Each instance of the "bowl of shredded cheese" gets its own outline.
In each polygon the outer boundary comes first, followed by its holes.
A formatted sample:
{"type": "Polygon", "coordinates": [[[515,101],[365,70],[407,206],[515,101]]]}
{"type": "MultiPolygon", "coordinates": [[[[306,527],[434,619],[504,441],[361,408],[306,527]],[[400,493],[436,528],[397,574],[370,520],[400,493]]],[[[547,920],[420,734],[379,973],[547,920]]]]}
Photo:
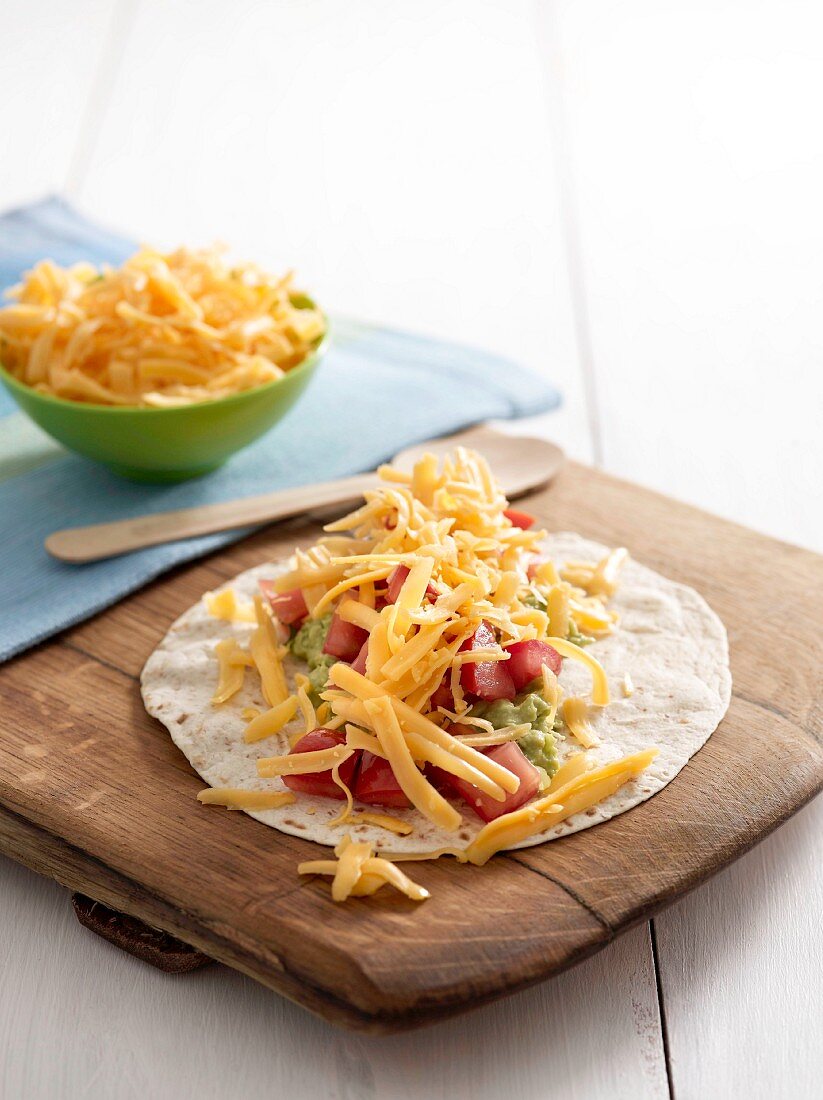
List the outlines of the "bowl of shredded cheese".
{"type": "Polygon", "coordinates": [[[276,278],[251,263],[233,263],[217,248],[163,253],[143,247],[118,268],[80,263],[64,269],[47,259],[39,263],[6,295],[12,300],[0,310],[0,378],[22,409],[45,431],[69,449],[100,462],[123,476],[146,481],[175,481],[207,473],[268,430],[285,415],[301,395],[328,346],[328,320],[309,296],[294,287],[291,273],[276,278]]]}

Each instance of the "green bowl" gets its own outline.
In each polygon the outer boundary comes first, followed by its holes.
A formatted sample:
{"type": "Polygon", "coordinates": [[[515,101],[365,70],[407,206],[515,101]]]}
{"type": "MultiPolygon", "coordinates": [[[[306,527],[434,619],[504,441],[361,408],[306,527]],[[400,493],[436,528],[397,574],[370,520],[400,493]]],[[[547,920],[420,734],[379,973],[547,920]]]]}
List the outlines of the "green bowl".
{"type": "Polygon", "coordinates": [[[174,482],[196,477],[216,469],[234,453],[264,434],[290,410],[306,387],[328,347],[329,330],[303,362],[277,380],[225,398],[174,408],[154,408],[111,406],[77,402],[41,393],[18,381],[0,365],[0,378],[19,406],[49,435],[71,450],[99,462],[123,477],[144,482],[174,482]]]}

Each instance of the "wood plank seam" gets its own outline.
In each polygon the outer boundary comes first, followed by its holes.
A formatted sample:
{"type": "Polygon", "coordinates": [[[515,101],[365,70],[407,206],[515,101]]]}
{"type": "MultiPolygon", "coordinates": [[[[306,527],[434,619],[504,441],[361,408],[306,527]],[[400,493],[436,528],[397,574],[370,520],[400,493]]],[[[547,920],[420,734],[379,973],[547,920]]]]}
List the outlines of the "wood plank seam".
{"type": "Polygon", "coordinates": [[[558,886],[585,910],[598,921],[609,934],[609,939],[614,939],[617,933],[616,929],[609,922],[595,907],[588,902],[566,883],[543,870],[521,860],[514,854],[506,852],[500,854],[501,858],[517,864],[558,886]]]}
{"type": "Polygon", "coordinates": [[[666,1016],[662,977],[655,924],[654,920],[649,920],[649,926],[656,992],[667,1083],[670,1100],[675,1100],[674,1078],[672,1068],[669,1036],[666,1016]]]}
{"type": "Polygon", "coordinates": [[[131,673],[119,666],[95,654],[92,654],[82,647],[73,642],[60,638],[58,644],[102,666],[127,678],[132,682],[136,683],[140,683],[140,678],[131,673]]]}

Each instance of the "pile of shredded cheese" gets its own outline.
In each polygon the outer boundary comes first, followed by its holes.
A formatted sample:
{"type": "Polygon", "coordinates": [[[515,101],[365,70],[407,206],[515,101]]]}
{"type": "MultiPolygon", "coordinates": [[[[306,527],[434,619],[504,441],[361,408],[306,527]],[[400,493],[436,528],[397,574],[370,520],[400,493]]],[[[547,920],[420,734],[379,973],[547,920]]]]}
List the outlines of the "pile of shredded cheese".
{"type": "MultiPolygon", "coordinates": [[[[325,529],[332,533],[307,552],[296,552],[294,569],[274,582],[278,592],[301,588],[311,615],[317,618],[336,602],[339,616],[370,631],[366,676],[418,712],[426,713],[431,696],[447,673],[458,716],[467,709],[460,682],[460,670],[465,661],[507,660],[504,644],[531,639],[546,640],[565,656],[586,662],[595,676],[595,703],[608,702],[608,688],[599,666],[583,649],[565,640],[571,618],[579,629],[604,634],[614,629],[615,618],[596,593],[587,591],[589,577],[575,576],[576,583],[560,578],[552,562],[540,560],[539,545],[546,531],[515,528],[503,513],[508,505],[481,456],[459,447],[440,469],[434,455],[425,456],[408,476],[389,466],[380,469],[384,484],[365,495],[365,505],[325,529]],[[376,612],[375,593],[399,564],[410,570],[396,602],[376,612]],[[487,650],[460,653],[460,647],[484,620],[501,632],[501,644],[487,650]],[[438,592],[434,601],[425,599],[429,584],[438,592]],[[546,611],[530,604],[546,602],[546,611]]],[[[617,551],[602,567],[610,575],[615,572],[626,551],[617,551]]],[[[332,695],[332,710],[341,715],[332,695]]]]}
{"type": "Polygon", "coordinates": [[[389,860],[374,855],[373,844],[366,842],[357,842],[347,835],[334,849],[336,860],[319,860],[302,862],[298,866],[298,874],[332,875],[331,893],[333,900],[340,902],[350,897],[368,896],[375,893],[385,885],[391,885],[412,900],[421,901],[429,897],[429,892],[415,883],[389,860]]]}
{"type": "Polygon", "coordinates": [[[0,310],[0,362],[20,381],[40,391],[68,399],[98,404],[165,407],[217,399],[272,381],[301,363],[326,330],[325,317],[305,296],[293,289],[291,273],[277,279],[251,264],[230,264],[219,249],[179,250],[166,255],[144,247],[117,269],[81,263],[64,269],[48,259],[37,264],[9,294],[16,302],[0,310]]]}
{"type": "MultiPolygon", "coordinates": [[[[233,642],[219,643],[220,676],[213,702],[221,704],[242,686],[246,665],[255,665],[269,709],[249,720],[245,741],[256,741],[275,734],[300,711],[308,732],[320,726],[345,731],[345,742],[332,748],[258,759],[260,779],[330,771],[348,800],[335,824],[366,820],[399,833],[403,822],[387,815],[355,813],[351,793],[340,778],[339,767],[359,749],[385,758],[411,804],[433,824],[452,833],[461,826],[461,811],[431,784],[422,769],[429,762],[501,802],[518,789],[519,777],[477,749],[518,739],[528,730],[519,725],[495,730],[490,722],[472,716],[460,682],[465,661],[508,661],[507,644],[534,639],[548,643],[565,658],[578,661],[591,673],[591,698],[562,698],[556,676],[544,664],[541,688],[553,720],[558,710],[581,750],[563,765],[537,799],[488,823],[468,848],[442,850],[463,860],[483,865],[492,855],[596,804],[642,772],[657,754],[654,748],[599,768],[591,768],[586,750],[598,744],[589,722],[592,706],[606,706],[610,697],[606,673],[593,655],[567,637],[583,630],[603,636],[615,629],[616,617],[604,602],[614,592],[625,551],[616,550],[600,563],[570,563],[560,570],[539,555],[542,530],[522,530],[505,515],[507,504],[481,455],[459,448],[441,464],[427,454],[409,475],[384,466],[379,487],[366,493],[362,507],[326,527],[327,535],[308,551],[296,551],[290,570],[273,582],[278,593],[300,589],[311,617],[317,619],[333,606],[340,618],[369,631],[365,675],[343,662],[333,664],[319,710],[310,702],[307,677],[297,677],[297,693],[290,695],[281,661],[286,651],[263,599],[244,609],[230,595],[208,596],[212,613],[229,620],[257,622],[247,655],[233,642]],[[498,640],[487,648],[460,651],[484,621],[496,629],[498,640]],[[401,565],[408,570],[395,601],[380,607],[390,576],[401,565]],[[433,706],[431,698],[444,681],[450,687],[455,710],[433,706]]],[[[300,873],[332,874],[334,899],[372,893],[387,881],[418,901],[427,894],[378,865],[369,845],[346,842],[337,847],[338,860],[301,864],[300,873]]],[[[238,806],[239,792],[222,792],[208,800],[238,806]]]]}

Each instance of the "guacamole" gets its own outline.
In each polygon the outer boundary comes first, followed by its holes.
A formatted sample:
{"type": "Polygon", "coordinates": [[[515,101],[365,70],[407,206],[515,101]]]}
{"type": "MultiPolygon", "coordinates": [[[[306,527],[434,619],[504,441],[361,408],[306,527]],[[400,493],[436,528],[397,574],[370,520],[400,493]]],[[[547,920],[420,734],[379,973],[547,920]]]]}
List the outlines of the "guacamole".
{"type": "Polygon", "coordinates": [[[537,691],[530,690],[533,685],[527,685],[526,689],[515,697],[515,701],[499,700],[489,703],[479,703],[474,705],[469,712],[472,716],[487,719],[496,730],[507,726],[527,723],[533,728],[516,742],[531,763],[544,769],[551,778],[558,769],[555,738],[547,722],[551,707],[537,691]]]}
{"type": "Polygon", "coordinates": [[[330,612],[318,619],[307,618],[291,639],[289,644],[292,652],[295,656],[303,660],[311,667],[316,664],[325,656],[322,651],[331,621],[332,612],[330,612]]]}
{"type": "Polygon", "coordinates": [[[526,606],[545,612],[547,611],[547,601],[531,588],[525,595],[521,596],[521,602],[526,606]]]}
{"type": "Polygon", "coordinates": [[[294,656],[305,661],[309,669],[308,676],[311,686],[310,697],[315,708],[321,704],[320,694],[326,687],[330,667],[336,662],[336,658],[323,652],[323,648],[332,618],[333,613],[330,612],[318,619],[307,618],[303,624],[290,640],[289,645],[294,656]]]}
{"type": "MultiPolygon", "coordinates": [[[[570,617],[567,635],[567,640],[579,646],[585,646],[592,643],[595,639],[592,637],[581,633],[573,619],[570,617]]],[[[547,603],[539,594],[530,589],[520,600],[526,606],[545,612],[547,611],[547,603]]]]}
{"type": "Polygon", "coordinates": [[[569,627],[567,635],[567,640],[581,647],[588,645],[594,642],[595,638],[591,636],[581,633],[577,627],[574,619],[570,619],[569,623],[569,627]]]}

